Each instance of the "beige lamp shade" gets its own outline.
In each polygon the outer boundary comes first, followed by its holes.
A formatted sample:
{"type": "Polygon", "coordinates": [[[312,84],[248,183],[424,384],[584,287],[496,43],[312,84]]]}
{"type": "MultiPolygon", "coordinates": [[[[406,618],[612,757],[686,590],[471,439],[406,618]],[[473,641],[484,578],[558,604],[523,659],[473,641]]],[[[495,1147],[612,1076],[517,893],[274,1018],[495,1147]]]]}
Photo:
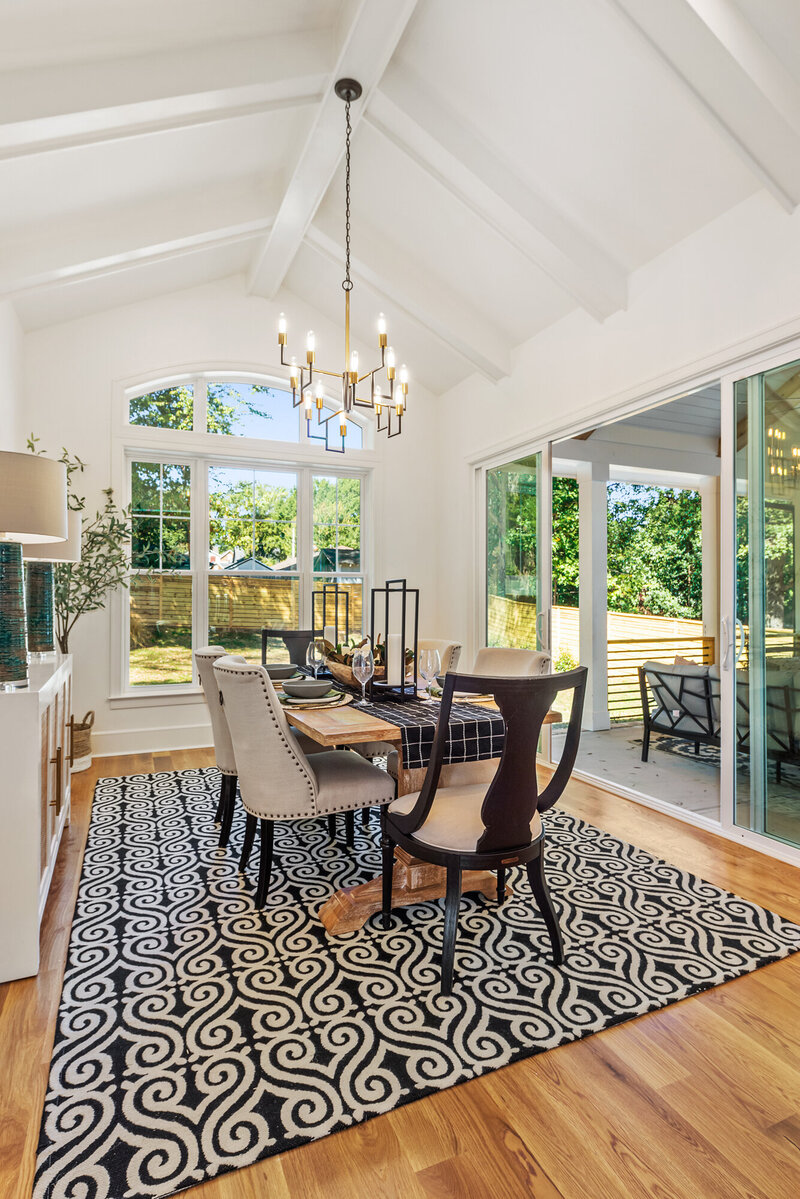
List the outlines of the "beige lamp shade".
{"type": "Polygon", "coordinates": [[[68,510],[68,536],[67,541],[45,542],[26,545],[23,551],[23,560],[39,560],[53,562],[80,562],[81,556],[82,513],[78,511],[68,510]]]}
{"type": "Polygon", "coordinates": [[[22,543],[64,542],[68,537],[67,514],[67,478],[65,465],[40,455],[0,451],[0,538],[22,543]]]}

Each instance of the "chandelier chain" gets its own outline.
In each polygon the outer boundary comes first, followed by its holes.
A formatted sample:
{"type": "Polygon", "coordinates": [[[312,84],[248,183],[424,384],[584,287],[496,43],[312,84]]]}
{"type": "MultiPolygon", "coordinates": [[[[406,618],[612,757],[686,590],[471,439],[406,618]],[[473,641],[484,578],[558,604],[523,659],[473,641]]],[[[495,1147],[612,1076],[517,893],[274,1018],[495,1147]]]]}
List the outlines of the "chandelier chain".
{"type": "Polygon", "coordinates": [[[352,290],[353,285],[350,275],[350,205],[351,183],[351,134],[350,101],[349,98],[346,102],[346,157],[345,190],[346,203],[345,207],[346,225],[346,273],[342,286],[345,291],[352,290]]]}

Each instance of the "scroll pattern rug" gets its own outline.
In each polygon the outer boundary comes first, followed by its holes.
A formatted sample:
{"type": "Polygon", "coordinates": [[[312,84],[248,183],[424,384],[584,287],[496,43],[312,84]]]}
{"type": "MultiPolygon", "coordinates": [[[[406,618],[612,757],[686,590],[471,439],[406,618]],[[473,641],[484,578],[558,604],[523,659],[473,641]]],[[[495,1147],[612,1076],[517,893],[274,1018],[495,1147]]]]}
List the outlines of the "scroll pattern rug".
{"type": "Polygon", "coordinates": [[[648,1012],[787,956],[800,948],[800,928],[564,813],[548,813],[546,862],[568,950],[565,967],[551,968],[546,933],[522,875],[511,876],[514,894],[501,908],[475,894],[462,899],[454,994],[442,999],[438,992],[443,905],[434,902],[398,911],[387,933],[372,919],[361,932],[329,939],[316,914],[333,889],[367,879],[379,871],[378,821],[358,831],[355,851],[330,840],[324,820],[278,825],[271,895],[263,914],[253,910],[253,880],[236,873],[244,821],[239,813],[229,849],[219,850],[213,817],[220,775],[208,769],[105,779],[98,782],[70,944],[39,1146],[35,1199],[133,1199],[170,1194],[515,1061],[648,1012]]]}

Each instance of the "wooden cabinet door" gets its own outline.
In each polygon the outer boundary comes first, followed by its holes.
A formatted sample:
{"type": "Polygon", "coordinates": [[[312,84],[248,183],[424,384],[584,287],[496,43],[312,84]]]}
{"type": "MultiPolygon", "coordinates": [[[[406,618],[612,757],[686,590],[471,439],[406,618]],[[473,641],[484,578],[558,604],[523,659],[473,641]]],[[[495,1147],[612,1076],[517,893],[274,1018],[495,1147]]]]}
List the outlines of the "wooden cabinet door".
{"type": "Polygon", "coordinates": [[[40,749],[40,877],[45,873],[49,859],[49,849],[53,833],[53,808],[49,805],[53,794],[53,772],[50,764],[51,744],[52,705],[50,705],[41,712],[40,749]]]}

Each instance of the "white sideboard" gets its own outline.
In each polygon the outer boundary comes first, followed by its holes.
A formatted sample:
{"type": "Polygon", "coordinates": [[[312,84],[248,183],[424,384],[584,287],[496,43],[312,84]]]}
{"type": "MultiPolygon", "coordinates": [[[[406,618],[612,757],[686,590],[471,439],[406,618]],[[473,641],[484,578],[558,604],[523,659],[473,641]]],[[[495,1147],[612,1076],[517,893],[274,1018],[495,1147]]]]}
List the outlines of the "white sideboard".
{"type": "Polygon", "coordinates": [[[62,832],[70,817],[70,786],[72,659],[68,654],[29,666],[30,687],[10,692],[0,692],[0,982],[37,974],[39,966],[39,929],[52,878],[62,832]]]}

